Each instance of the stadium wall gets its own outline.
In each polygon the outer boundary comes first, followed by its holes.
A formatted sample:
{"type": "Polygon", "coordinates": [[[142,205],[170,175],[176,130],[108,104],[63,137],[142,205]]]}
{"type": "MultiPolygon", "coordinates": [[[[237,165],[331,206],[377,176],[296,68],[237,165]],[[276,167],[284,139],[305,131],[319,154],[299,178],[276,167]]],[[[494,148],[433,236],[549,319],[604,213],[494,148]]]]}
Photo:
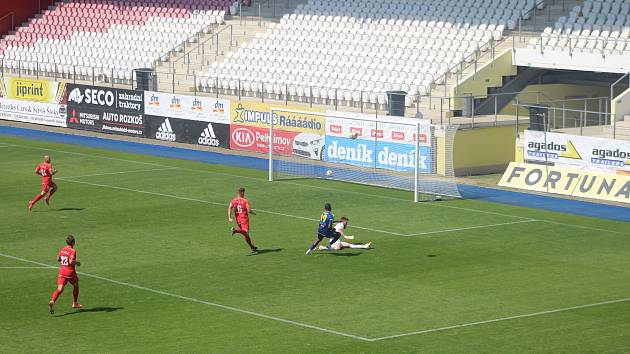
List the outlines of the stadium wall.
{"type": "MultiPolygon", "coordinates": [[[[495,87],[501,87],[503,84],[503,76],[513,76],[517,74],[517,67],[512,64],[512,49],[506,49],[497,56],[494,61],[490,61],[479,68],[476,73],[470,75],[457,85],[451,88],[451,97],[458,97],[470,95],[477,97],[487,97],[488,92],[488,88],[495,87]]],[[[453,110],[461,110],[464,105],[462,99],[454,99],[452,107],[453,110]]]]}
{"type": "Polygon", "coordinates": [[[51,0],[1,0],[0,3],[0,22],[0,35],[2,36],[8,34],[11,30],[11,13],[14,13],[14,25],[16,28],[23,22],[34,16],[37,13],[51,5],[55,1],[51,0]]]}
{"type": "Polygon", "coordinates": [[[611,106],[611,113],[615,118],[613,121],[613,126],[615,123],[615,121],[623,120],[625,115],[630,115],[630,88],[625,91],[618,96],[613,99],[611,106]]]}
{"type": "MultiPolygon", "coordinates": [[[[456,176],[478,175],[483,174],[502,173],[510,162],[513,161],[515,154],[516,131],[514,126],[502,126],[459,130],[456,135],[454,146],[453,159],[456,176]]],[[[529,126],[524,124],[518,127],[518,131],[523,131],[529,126]]]]}

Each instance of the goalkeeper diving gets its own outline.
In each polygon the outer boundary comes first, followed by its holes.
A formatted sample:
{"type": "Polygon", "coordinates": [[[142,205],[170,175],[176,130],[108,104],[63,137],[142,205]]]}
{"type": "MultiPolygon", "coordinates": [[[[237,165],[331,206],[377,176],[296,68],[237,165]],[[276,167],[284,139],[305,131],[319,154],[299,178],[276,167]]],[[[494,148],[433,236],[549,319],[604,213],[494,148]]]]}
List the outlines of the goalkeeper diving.
{"type": "Polygon", "coordinates": [[[356,244],[342,241],[341,238],[348,240],[353,240],[355,236],[347,235],[346,230],[348,226],[349,220],[346,216],[340,218],[340,219],[334,227],[335,232],[342,236],[336,239],[331,239],[331,245],[320,245],[318,250],[340,250],[345,248],[358,249],[370,249],[372,245],[371,241],[364,244],[356,244]]]}

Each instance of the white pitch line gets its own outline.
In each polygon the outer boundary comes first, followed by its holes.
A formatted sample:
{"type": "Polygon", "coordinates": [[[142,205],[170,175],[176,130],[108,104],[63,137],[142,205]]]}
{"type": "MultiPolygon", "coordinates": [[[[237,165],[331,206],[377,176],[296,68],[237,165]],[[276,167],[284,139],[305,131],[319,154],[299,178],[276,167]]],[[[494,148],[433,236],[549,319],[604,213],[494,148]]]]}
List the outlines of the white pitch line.
{"type": "MultiPolygon", "coordinates": [[[[617,299],[582,305],[561,308],[525,314],[511,316],[442,327],[373,338],[363,337],[304,323],[242,309],[226,305],[193,298],[172,293],[112,279],[84,272],[76,272],[80,275],[119,285],[137,289],[183,300],[245,314],[310,329],[363,341],[372,342],[424,334],[439,332],[512,320],[528,318],[545,315],[578,310],[582,309],[619,303],[630,302],[630,298],[617,299]]],[[[0,256],[15,260],[40,266],[28,268],[41,268],[56,269],[56,267],[43,263],[1,253],[0,256]]]]}
{"type": "MultiPolygon", "coordinates": [[[[137,289],[182,300],[205,305],[244,314],[266,319],[327,333],[350,338],[363,341],[370,341],[369,338],[359,336],[309,324],[260,313],[231,306],[180,295],[160,290],[150,288],[126,282],[116,280],[84,272],[76,272],[80,275],[119,285],[137,289]]],[[[56,269],[56,267],[43,263],[1,253],[0,256],[11,259],[38,265],[44,268],[56,269]]]]}
{"type": "MultiPolygon", "coordinates": [[[[338,189],[295,183],[284,181],[283,183],[295,185],[303,187],[334,191],[338,193],[358,194],[360,195],[400,201],[407,203],[413,203],[416,205],[445,208],[485,214],[501,216],[513,218],[526,219],[530,218],[521,216],[470,208],[449,205],[445,205],[438,203],[416,203],[409,199],[399,198],[359,192],[349,191],[342,189],[338,189]]],[[[252,180],[259,182],[267,182],[267,180],[260,178],[220,172],[187,168],[177,167],[156,163],[152,163],[126,159],[109,157],[100,155],[75,152],[63,150],[48,149],[44,148],[17,144],[7,144],[7,146],[30,148],[31,149],[53,151],[57,152],[98,158],[124,162],[164,167],[190,171],[235,177],[252,180]]],[[[559,222],[542,219],[537,219],[537,221],[549,223],[569,227],[586,229],[596,231],[627,235],[630,233],[606,229],[559,222]]]]}
{"type": "Polygon", "coordinates": [[[630,302],[630,298],[622,298],[624,299],[619,299],[569,307],[555,309],[531,313],[480,321],[430,329],[393,335],[369,339],[373,342],[384,340],[431,333],[476,326],[481,325],[505,321],[527,318],[552,314],[577,310],[594,307],[627,302],[630,302]]]}
{"type": "Polygon", "coordinates": [[[495,227],[509,225],[525,223],[534,222],[539,221],[534,219],[529,219],[527,220],[522,220],[509,222],[492,224],[467,227],[456,228],[441,230],[432,231],[412,234],[404,235],[405,236],[413,237],[414,236],[430,235],[434,234],[454,232],[476,229],[495,227]]]}
{"type": "Polygon", "coordinates": [[[0,269],[47,269],[50,267],[46,266],[0,266],[0,269]]]}
{"type": "Polygon", "coordinates": [[[623,232],[614,230],[602,229],[595,227],[586,226],[582,225],[570,224],[563,223],[549,220],[536,220],[542,222],[563,226],[569,226],[582,229],[596,231],[603,231],[611,233],[619,234],[624,235],[630,235],[630,232],[623,232]]]}
{"type": "MultiPolygon", "coordinates": [[[[216,202],[207,200],[185,197],[169,194],[135,189],[123,187],[102,184],[83,181],[74,180],[66,178],[57,178],[60,180],[82,184],[100,187],[120,190],[145,194],[190,201],[202,203],[227,207],[227,203],[221,202],[216,202]]],[[[271,211],[263,209],[254,209],[258,212],[275,215],[298,219],[312,221],[319,221],[319,219],[305,217],[271,211]]],[[[405,234],[382,230],[359,226],[355,225],[352,227],[368,231],[399,236],[405,236],[405,234]]]]}
{"type": "Polygon", "coordinates": [[[91,177],[102,176],[114,175],[123,174],[136,173],[145,172],[162,171],[178,169],[175,167],[166,167],[164,168],[147,169],[139,170],[130,170],[126,171],[110,172],[106,173],[88,174],[84,175],[72,176],[57,177],[58,179],[60,178],[64,178],[68,179],[77,178],[91,177]]]}

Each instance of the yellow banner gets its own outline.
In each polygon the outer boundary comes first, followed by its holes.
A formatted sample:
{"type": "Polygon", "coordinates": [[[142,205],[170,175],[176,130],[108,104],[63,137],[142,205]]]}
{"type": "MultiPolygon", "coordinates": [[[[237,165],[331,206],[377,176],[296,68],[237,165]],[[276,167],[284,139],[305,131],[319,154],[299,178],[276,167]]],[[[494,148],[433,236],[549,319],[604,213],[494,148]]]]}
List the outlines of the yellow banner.
{"type": "Polygon", "coordinates": [[[621,174],[613,174],[587,170],[582,170],[512,162],[507,169],[499,183],[500,186],[579,197],[626,203],[630,203],[630,176],[621,174]]]}
{"type": "MultiPolygon", "coordinates": [[[[271,108],[278,108],[274,115],[274,129],[297,132],[305,132],[320,135],[325,135],[325,117],[314,115],[307,113],[298,113],[282,111],[284,109],[305,111],[305,107],[295,106],[280,106],[266,103],[248,102],[238,101],[231,101],[230,124],[250,126],[261,128],[269,128],[270,121],[270,112],[271,108]]],[[[317,111],[309,107],[308,111],[315,113],[317,111]]]]}
{"type": "Polygon", "coordinates": [[[48,103],[61,103],[64,92],[65,83],[59,83],[46,80],[31,79],[27,78],[4,77],[2,91],[2,96],[12,99],[48,103]]]}

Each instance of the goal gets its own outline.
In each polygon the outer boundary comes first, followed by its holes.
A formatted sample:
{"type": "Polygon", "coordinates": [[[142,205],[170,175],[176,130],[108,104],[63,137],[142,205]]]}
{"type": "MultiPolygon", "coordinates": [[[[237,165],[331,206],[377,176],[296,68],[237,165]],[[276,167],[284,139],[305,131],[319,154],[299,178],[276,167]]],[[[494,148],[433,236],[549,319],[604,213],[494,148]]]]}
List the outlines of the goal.
{"type": "Polygon", "coordinates": [[[278,108],[271,108],[269,118],[269,180],[311,178],[340,181],[412,191],[414,201],[428,201],[445,198],[460,198],[453,172],[452,147],[456,128],[432,125],[428,120],[394,117],[376,117],[364,114],[332,111],[318,113],[278,108]]]}

